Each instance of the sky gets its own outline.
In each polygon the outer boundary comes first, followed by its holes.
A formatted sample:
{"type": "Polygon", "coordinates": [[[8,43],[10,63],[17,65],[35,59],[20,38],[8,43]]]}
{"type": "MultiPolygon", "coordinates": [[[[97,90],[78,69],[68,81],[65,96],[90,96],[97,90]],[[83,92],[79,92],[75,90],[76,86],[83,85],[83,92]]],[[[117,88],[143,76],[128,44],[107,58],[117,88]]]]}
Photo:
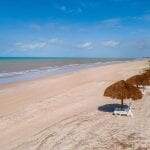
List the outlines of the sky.
{"type": "Polygon", "coordinates": [[[150,0],[0,0],[0,57],[150,57],[150,0]]]}

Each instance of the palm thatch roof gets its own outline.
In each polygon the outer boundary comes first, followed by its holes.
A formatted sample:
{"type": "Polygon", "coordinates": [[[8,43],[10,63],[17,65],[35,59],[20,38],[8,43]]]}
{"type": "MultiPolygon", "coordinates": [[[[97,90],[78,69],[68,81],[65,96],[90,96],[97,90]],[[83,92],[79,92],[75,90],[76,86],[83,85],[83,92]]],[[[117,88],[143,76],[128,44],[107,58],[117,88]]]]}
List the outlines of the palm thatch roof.
{"type": "Polygon", "coordinates": [[[147,78],[150,78],[150,69],[146,70],[145,69],[144,73],[142,73],[143,76],[147,78]]]}
{"type": "Polygon", "coordinates": [[[142,86],[150,86],[150,78],[147,78],[147,77],[143,79],[142,86]]]}
{"type": "Polygon", "coordinates": [[[142,85],[144,78],[144,76],[142,75],[135,75],[131,77],[126,80],[127,83],[130,84],[134,85],[138,87],[140,85],[142,85]]]}
{"type": "Polygon", "coordinates": [[[146,69],[144,72],[144,73],[141,74],[143,78],[142,85],[145,86],[150,86],[150,69],[146,69]]]}
{"type": "MultiPolygon", "coordinates": [[[[123,80],[122,80],[120,81],[119,81],[106,88],[105,93],[104,91],[104,96],[114,98],[119,99],[123,101],[123,99],[130,99],[130,98],[134,100],[140,99],[142,98],[142,94],[140,90],[136,87],[132,85],[127,83],[123,80]]],[[[123,105],[123,102],[122,103],[123,105]]]]}

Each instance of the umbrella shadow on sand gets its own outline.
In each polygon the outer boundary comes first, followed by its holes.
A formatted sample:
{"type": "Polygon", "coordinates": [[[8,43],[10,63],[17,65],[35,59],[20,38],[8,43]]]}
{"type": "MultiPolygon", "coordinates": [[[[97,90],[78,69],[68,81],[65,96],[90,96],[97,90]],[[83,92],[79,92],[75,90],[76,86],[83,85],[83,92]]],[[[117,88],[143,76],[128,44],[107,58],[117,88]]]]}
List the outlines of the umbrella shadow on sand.
{"type": "MultiPolygon", "coordinates": [[[[99,112],[100,111],[113,113],[112,112],[116,109],[114,108],[118,108],[122,106],[123,105],[115,103],[113,104],[106,104],[98,107],[99,112]]],[[[128,108],[128,105],[125,105],[124,103],[123,108],[128,108]]]]}

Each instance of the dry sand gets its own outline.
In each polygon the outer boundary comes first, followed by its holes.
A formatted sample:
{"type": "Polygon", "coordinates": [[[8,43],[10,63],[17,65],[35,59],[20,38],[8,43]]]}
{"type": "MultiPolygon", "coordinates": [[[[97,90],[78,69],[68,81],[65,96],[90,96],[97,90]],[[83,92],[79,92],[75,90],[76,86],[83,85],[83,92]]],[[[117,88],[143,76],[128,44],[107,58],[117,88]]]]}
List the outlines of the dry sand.
{"type": "Polygon", "coordinates": [[[145,68],[146,61],[133,61],[124,63],[110,65],[87,69],[65,75],[54,77],[50,77],[37,80],[5,85],[0,87],[0,150],[8,150],[12,149],[17,150],[97,150],[103,150],[107,149],[111,150],[130,149],[140,150],[141,149],[150,149],[150,91],[146,90],[145,94],[142,100],[133,102],[134,109],[133,110],[134,118],[119,116],[113,116],[109,106],[113,106],[114,103],[120,103],[120,101],[113,100],[103,97],[103,93],[105,88],[112,83],[118,80],[127,78],[139,72],[144,66],[145,68]]]}

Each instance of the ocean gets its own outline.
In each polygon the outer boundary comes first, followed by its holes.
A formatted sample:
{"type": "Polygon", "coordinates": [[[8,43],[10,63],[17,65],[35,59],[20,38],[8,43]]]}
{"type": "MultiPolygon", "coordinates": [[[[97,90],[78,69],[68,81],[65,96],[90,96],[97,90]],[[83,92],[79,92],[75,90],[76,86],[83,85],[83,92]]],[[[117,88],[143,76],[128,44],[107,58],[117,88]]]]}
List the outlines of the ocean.
{"type": "Polygon", "coordinates": [[[82,69],[99,66],[102,65],[106,65],[112,63],[119,63],[119,62],[132,60],[134,59],[124,58],[58,58],[46,57],[48,58],[32,57],[28,58],[24,57],[1,57],[0,60],[0,84],[11,83],[24,80],[29,80],[34,79],[51,75],[55,75],[67,73],[76,71],[82,69]]]}

